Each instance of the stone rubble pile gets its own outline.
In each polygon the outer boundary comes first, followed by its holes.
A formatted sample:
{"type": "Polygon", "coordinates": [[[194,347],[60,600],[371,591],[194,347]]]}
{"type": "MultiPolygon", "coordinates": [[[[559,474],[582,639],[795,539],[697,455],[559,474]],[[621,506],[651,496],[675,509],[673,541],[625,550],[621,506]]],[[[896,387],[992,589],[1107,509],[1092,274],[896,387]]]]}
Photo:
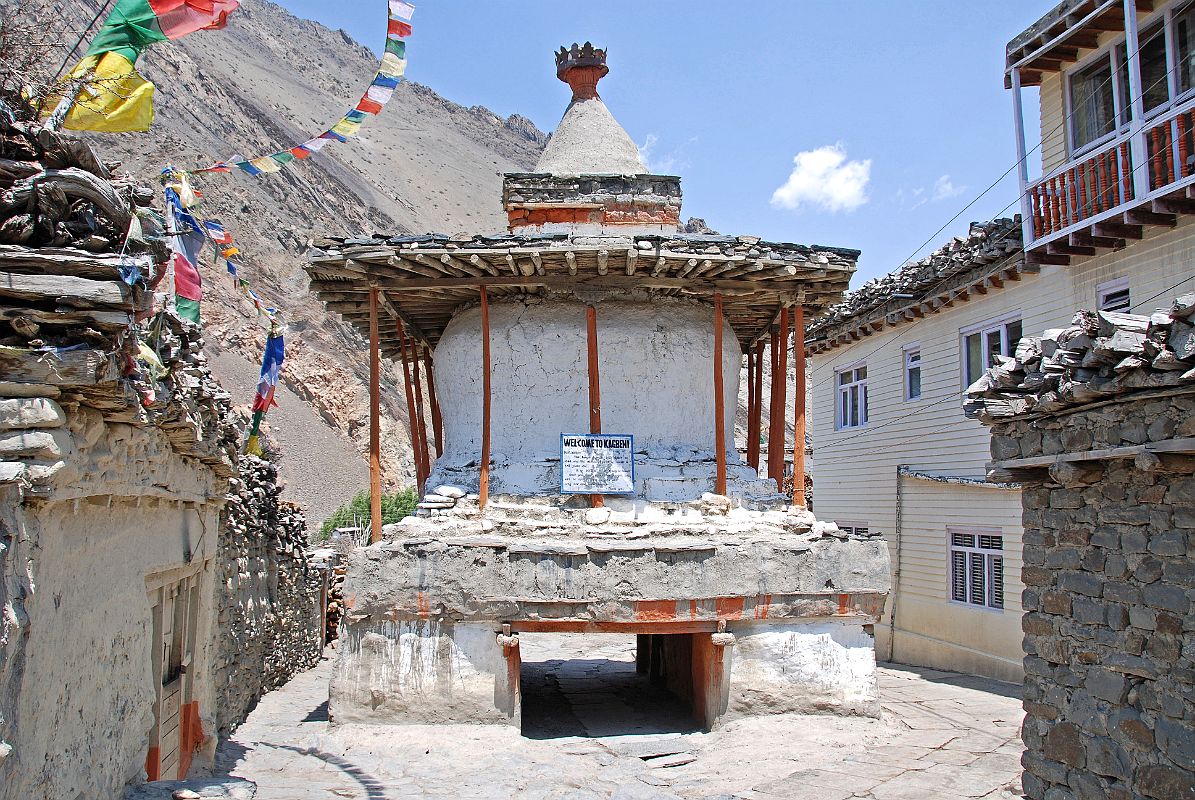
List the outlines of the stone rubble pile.
{"type": "Polygon", "coordinates": [[[1021,219],[1019,215],[1011,219],[1003,218],[984,223],[972,222],[967,237],[956,237],[924,259],[908,263],[888,274],[869,280],[859,288],[848,293],[842,302],[832,307],[827,314],[807,328],[808,335],[812,336],[843,321],[877,308],[895,299],[915,302],[945,279],[1006,258],[1022,249],[1021,219]]]}
{"type": "Polygon", "coordinates": [[[1171,388],[1195,381],[1195,294],[1178,297],[1168,312],[1158,312],[1149,316],[1100,311],[1078,311],[1067,328],[1046,330],[1042,336],[1022,337],[1013,357],[995,356],[997,363],[965,391],[964,413],[985,423],[1025,414],[1052,413],[1070,406],[1096,401],[1130,391],[1171,388]]]}
{"type": "Polygon", "coordinates": [[[240,459],[238,477],[232,478],[221,525],[219,618],[221,639],[216,670],[217,689],[220,697],[218,727],[223,735],[242,721],[263,693],[284,684],[295,674],[318,663],[324,641],[322,600],[326,573],[313,567],[308,557],[306,523],[303,513],[295,504],[280,500],[281,491],[274,463],[247,454],[240,459]]]}

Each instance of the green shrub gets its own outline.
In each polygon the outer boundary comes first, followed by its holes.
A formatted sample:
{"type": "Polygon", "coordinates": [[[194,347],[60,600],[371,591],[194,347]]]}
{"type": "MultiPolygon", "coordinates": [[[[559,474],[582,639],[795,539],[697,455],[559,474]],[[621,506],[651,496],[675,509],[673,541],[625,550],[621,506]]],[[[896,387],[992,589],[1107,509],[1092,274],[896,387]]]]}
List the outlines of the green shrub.
{"type": "MultiPolygon", "coordinates": [[[[326,541],[336,529],[344,527],[366,527],[370,524],[371,506],[371,497],[369,492],[364,490],[357,493],[350,502],[342,506],[322,523],[316,541],[326,541]]],[[[407,516],[413,515],[419,499],[415,488],[409,488],[393,493],[382,493],[381,504],[383,525],[397,522],[407,516]]]]}

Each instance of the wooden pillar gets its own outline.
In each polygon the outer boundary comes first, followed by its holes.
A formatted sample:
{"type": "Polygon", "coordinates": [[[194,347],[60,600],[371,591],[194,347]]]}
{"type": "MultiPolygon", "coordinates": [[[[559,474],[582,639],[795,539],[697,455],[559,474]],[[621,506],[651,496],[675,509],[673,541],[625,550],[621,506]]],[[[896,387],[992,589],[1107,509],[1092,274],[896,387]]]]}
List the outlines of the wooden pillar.
{"type": "Polygon", "coordinates": [[[437,458],[443,455],[443,427],[441,411],[438,402],[435,383],[433,357],[429,345],[425,350],[425,361],[430,404],[435,445],[437,453],[437,458]]]}
{"type": "Polygon", "coordinates": [[[486,286],[479,286],[482,332],[483,409],[482,422],[482,448],[480,466],[479,491],[479,507],[484,510],[488,500],[490,448],[491,384],[490,337],[488,300],[486,286]]]}
{"type": "MultiPolygon", "coordinates": [[[[587,332],[587,350],[590,432],[596,434],[601,433],[601,415],[600,410],[601,404],[598,356],[597,323],[596,310],[594,306],[588,305],[586,310],[587,332]]],[[[595,493],[591,498],[591,507],[599,508],[604,506],[603,496],[595,493]]]]}
{"type": "Polygon", "coordinates": [[[404,390],[408,413],[409,424],[418,491],[421,499],[424,492],[424,483],[426,479],[426,474],[424,470],[424,461],[420,446],[418,417],[412,385],[412,378],[407,345],[407,339],[402,328],[402,323],[396,320],[396,331],[399,339],[400,351],[404,377],[404,390]]]}
{"type": "Polygon", "coordinates": [[[382,531],[381,488],[380,435],[380,366],[378,310],[379,300],[379,290],[375,287],[371,287],[369,296],[370,336],[369,431],[370,493],[371,528],[371,542],[381,541],[382,531]]]}
{"type": "Polygon", "coordinates": [[[794,402],[794,441],[793,504],[802,507],[806,506],[805,497],[806,383],[806,363],[804,341],[805,337],[804,324],[804,311],[802,305],[796,305],[793,316],[795,385],[794,402]]]}
{"type": "Polygon", "coordinates": [[[771,410],[769,437],[769,474],[777,483],[778,491],[783,492],[784,466],[786,447],[785,415],[787,379],[787,350],[789,315],[787,307],[780,310],[778,335],[776,341],[775,369],[772,376],[773,386],[773,404],[771,410]]]}
{"type": "Polygon", "coordinates": [[[431,458],[428,439],[420,365],[420,352],[423,346],[411,339],[411,360],[416,406],[419,445],[425,482],[430,475],[431,458]]]}
{"type": "Polygon", "coordinates": [[[748,354],[749,364],[754,363],[754,370],[751,385],[749,389],[749,398],[748,421],[748,435],[747,452],[748,462],[757,472],[759,468],[762,403],[763,355],[765,342],[761,339],[756,342],[754,352],[748,354]]]}
{"type": "Polygon", "coordinates": [[[713,373],[715,420],[716,480],[716,493],[725,496],[727,492],[726,431],[723,378],[723,314],[722,297],[720,293],[714,293],[714,354],[713,373]]]}

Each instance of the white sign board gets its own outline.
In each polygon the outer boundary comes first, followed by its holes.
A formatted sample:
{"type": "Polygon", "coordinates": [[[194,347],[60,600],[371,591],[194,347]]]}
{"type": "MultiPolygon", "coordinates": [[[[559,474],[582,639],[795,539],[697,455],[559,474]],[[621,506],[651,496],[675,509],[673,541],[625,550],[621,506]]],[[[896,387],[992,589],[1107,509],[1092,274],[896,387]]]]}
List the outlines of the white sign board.
{"type": "Polygon", "coordinates": [[[634,494],[634,440],[631,434],[561,434],[562,494],[634,494]]]}

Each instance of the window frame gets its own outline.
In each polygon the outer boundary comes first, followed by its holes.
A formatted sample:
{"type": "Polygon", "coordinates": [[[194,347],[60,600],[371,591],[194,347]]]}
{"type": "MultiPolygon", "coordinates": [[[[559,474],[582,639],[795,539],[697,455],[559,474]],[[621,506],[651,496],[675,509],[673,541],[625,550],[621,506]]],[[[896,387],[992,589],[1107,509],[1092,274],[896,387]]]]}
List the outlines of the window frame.
{"type": "MultiPolygon", "coordinates": [[[[1127,57],[1127,35],[1122,35],[1110,41],[1107,45],[1095,50],[1065,70],[1062,83],[1065,141],[1068,161],[1076,159],[1126,134],[1133,123],[1131,103],[1125,109],[1126,98],[1122,97],[1120,70],[1128,68],[1121,61],[1120,50],[1123,46],[1127,57]],[[1105,57],[1111,69],[1113,96],[1113,122],[1112,131],[1079,147],[1075,145],[1074,129],[1070,121],[1074,119],[1074,106],[1072,100],[1072,77],[1105,57]],[[1127,121],[1121,122],[1123,116],[1127,121]]],[[[1195,79],[1189,88],[1183,90],[1180,83],[1177,32],[1176,27],[1177,17],[1195,8],[1195,0],[1157,10],[1138,23],[1139,45],[1155,34],[1154,28],[1159,25],[1163,36],[1166,59],[1166,83],[1169,100],[1143,114],[1143,124],[1195,98],[1195,79]]]]}
{"type": "MultiPolygon", "coordinates": [[[[971,376],[968,361],[967,340],[971,335],[981,334],[981,346],[986,344],[985,336],[999,329],[1001,336],[1001,354],[1010,357],[1015,354],[1016,342],[1009,342],[1007,327],[1013,323],[1022,322],[1022,338],[1024,338],[1023,316],[1019,310],[989,320],[961,328],[959,332],[959,360],[963,388],[967,387],[979,379],[980,375],[971,376]]],[[[981,351],[981,356],[988,351],[984,347],[981,351]]],[[[984,371],[989,366],[982,366],[984,371]]]]}
{"type": "Polygon", "coordinates": [[[1111,311],[1119,313],[1129,313],[1132,308],[1132,293],[1128,276],[1122,276],[1096,285],[1096,308],[1101,311],[1111,311]],[[1126,291],[1128,305],[1122,309],[1109,309],[1104,306],[1109,295],[1115,294],[1126,291]]]}
{"type": "Polygon", "coordinates": [[[861,369],[866,371],[867,367],[866,361],[857,361],[845,366],[835,369],[834,376],[835,431],[866,429],[869,420],[868,405],[868,378],[866,374],[861,378],[855,377],[854,373],[861,369]],[[848,425],[843,413],[843,398],[844,394],[849,398],[849,390],[853,387],[858,387],[860,391],[855,395],[862,400],[859,410],[859,423],[852,425],[848,425]],[[846,384],[840,383],[840,377],[848,373],[852,373],[852,380],[846,384]]]}
{"type": "Polygon", "coordinates": [[[924,378],[924,365],[920,343],[916,342],[905,345],[902,349],[902,380],[903,388],[902,395],[905,402],[913,402],[918,401],[922,398],[924,390],[923,382],[924,378]],[[918,372],[918,391],[915,397],[911,392],[910,373],[913,368],[909,361],[915,354],[917,358],[916,368],[918,372]]]}
{"type": "Polygon", "coordinates": [[[1007,555],[1005,551],[1005,534],[1001,528],[973,527],[946,527],[946,593],[948,603],[969,609],[1003,614],[1007,610],[1007,555]],[[972,555],[980,555],[983,559],[984,581],[984,604],[971,601],[973,591],[972,576],[972,555]],[[964,574],[964,600],[957,600],[954,595],[955,579],[955,553],[965,553],[964,574]],[[980,537],[996,537],[1000,539],[1000,549],[980,547],[980,537]],[[955,545],[955,535],[973,536],[973,546],[955,545]],[[996,559],[999,559],[999,605],[996,605],[996,559]]]}

